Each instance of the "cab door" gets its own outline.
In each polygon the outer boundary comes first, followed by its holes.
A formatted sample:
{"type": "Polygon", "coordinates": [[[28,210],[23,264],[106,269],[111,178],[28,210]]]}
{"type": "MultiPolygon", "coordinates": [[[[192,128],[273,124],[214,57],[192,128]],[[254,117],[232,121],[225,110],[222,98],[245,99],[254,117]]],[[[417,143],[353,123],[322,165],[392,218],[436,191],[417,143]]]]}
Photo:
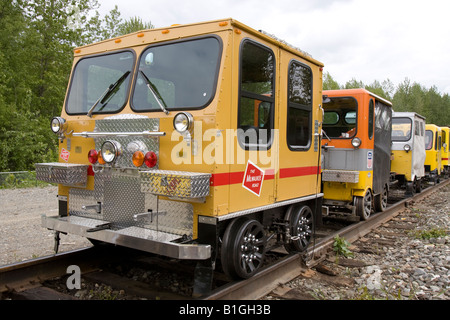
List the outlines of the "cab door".
{"type": "Polygon", "coordinates": [[[239,59],[239,67],[234,70],[238,72],[237,106],[233,113],[237,126],[235,148],[230,170],[230,188],[229,211],[233,212],[270,204],[274,202],[275,178],[274,174],[278,155],[275,125],[276,110],[277,74],[277,47],[255,39],[245,38],[234,45],[238,49],[239,59]]]}
{"type": "Polygon", "coordinates": [[[318,90],[317,85],[321,86],[321,82],[314,78],[314,66],[296,56],[286,52],[281,52],[280,65],[280,115],[278,119],[279,125],[279,166],[277,174],[278,181],[277,188],[277,201],[279,201],[301,197],[317,193],[320,183],[318,176],[320,172],[320,152],[319,127],[313,105],[317,106],[322,102],[314,101],[315,95],[313,95],[314,90],[318,90]]]}

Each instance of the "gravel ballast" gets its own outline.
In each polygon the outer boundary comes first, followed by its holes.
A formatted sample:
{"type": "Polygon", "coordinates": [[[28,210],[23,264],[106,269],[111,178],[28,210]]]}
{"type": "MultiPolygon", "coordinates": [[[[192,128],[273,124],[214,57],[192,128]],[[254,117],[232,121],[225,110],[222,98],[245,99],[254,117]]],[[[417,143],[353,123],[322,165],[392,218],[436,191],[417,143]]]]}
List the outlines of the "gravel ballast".
{"type": "MultiPolygon", "coordinates": [[[[393,240],[392,244],[380,245],[376,253],[370,254],[359,249],[370,236],[369,234],[351,245],[353,256],[348,259],[329,258],[321,266],[332,271],[335,277],[347,281],[316,281],[313,276],[302,275],[283,286],[283,292],[301,292],[296,299],[306,298],[331,300],[348,299],[392,299],[425,300],[450,300],[450,238],[449,234],[450,224],[450,184],[404,210],[407,216],[416,218],[414,228],[393,240]],[[416,237],[421,234],[433,235],[433,230],[439,230],[441,234],[428,238],[416,237]],[[348,260],[354,261],[348,265],[348,260]]],[[[54,254],[54,232],[41,227],[41,215],[58,215],[57,187],[50,186],[42,188],[0,189],[0,266],[16,262],[54,254]]],[[[93,245],[87,239],[72,235],[61,235],[59,253],[93,245]]],[[[264,299],[282,299],[282,295],[272,294],[264,299]]]]}

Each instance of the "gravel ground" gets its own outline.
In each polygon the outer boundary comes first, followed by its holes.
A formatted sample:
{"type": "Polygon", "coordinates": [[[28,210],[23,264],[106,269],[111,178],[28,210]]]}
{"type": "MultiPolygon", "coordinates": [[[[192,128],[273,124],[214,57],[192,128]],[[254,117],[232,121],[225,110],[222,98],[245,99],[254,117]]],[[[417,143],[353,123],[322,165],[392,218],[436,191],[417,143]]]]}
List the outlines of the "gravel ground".
{"type": "MultiPolygon", "coordinates": [[[[46,229],[41,226],[41,216],[44,214],[48,216],[58,215],[57,187],[52,186],[41,188],[9,189],[0,189],[0,265],[3,265],[39,257],[50,255],[54,254],[54,232],[46,229]]],[[[88,246],[92,246],[90,242],[84,238],[72,235],[61,235],[59,252],[63,252],[88,246]]]]}
{"type": "Polygon", "coordinates": [[[312,299],[335,300],[450,300],[450,184],[417,202],[397,216],[395,221],[406,227],[403,231],[397,231],[394,238],[383,236],[396,231],[380,227],[375,233],[371,233],[349,246],[352,256],[348,258],[338,257],[330,257],[317,268],[312,269],[288,283],[280,287],[263,299],[312,299]]]}
{"type": "MultiPolygon", "coordinates": [[[[406,216],[417,217],[415,230],[423,230],[428,234],[437,229],[445,233],[428,239],[416,238],[409,232],[395,239],[393,245],[382,245],[376,248],[376,253],[369,254],[360,250],[372,235],[367,235],[350,246],[353,256],[349,259],[341,258],[337,260],[332,257],[322,264],[322,270],[312,270],[283,286],[263,299],[323,299],[327,300],[368,299],[450,300],[450,184],[417,203],[405,211],[406,216]],[[323,275],[324,270],[334,276],[323,275]]],[[[57,188],[53,186],[43,188],[35,188],[0,190],[0,265],[10,264],[15,262],[53,254],[54,233],[40,226],[40,218],[42,214],[57,215],[57,188]]],[[[60,252],[67,251],[92,245],[88,240],[74,235],[61,235],[60,252]]]]}

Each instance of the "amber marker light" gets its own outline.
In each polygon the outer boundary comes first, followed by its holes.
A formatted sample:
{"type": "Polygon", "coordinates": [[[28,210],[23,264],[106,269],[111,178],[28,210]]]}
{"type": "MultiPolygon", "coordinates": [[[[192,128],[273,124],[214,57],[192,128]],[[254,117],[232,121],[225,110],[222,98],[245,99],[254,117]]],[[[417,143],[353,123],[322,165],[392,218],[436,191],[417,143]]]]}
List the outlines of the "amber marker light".
{"type": "Polygon", "coordinates": [[[135,166],[138,167],[142,166],[144,162],[144,157],[145,159],[144,153],[141,151],[135,151],[132,157],[132,161],[135,166]]]}
{"type": "Polygon", "coordinates": [[[92,164],[93,164],[97,163],[98,159],[98,153],[95,149],[91,149],[88,154],[88,161],[92,164]]]}
{"type": "Polygon", "coordinates": [[[145,163],[147,167],[151,168],[155,166],[157,162],[157,156],[155,152],[151,151],[150,151],[146,153],[144,159],[144,163],[145,163]]]}
{"type": "Polygon", "coordinates": [[[101,152],[98,152],[98,163],[102,165],[105,165],[106,163],[103,158],[101,152]]]}

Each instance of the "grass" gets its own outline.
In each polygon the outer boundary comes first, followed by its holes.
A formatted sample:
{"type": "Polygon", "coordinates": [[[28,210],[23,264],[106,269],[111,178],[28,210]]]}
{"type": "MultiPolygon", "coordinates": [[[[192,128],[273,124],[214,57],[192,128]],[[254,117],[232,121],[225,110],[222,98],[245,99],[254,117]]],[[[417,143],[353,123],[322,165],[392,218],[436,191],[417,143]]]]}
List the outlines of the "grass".
{"type": "Polygon", "coordinates": [[[433,238],[445,237],[447,235],[447,231],[445,229],[441,228],[431,228],[433,229],[425,230],[415,230],[410,233],[414,238],[418,239],[427,240],[433,238]]]}
{"type": "Polygon", "coordinates": [[[343,238],[336,236],[334,239],[333,247],[333,251],[335,252],[337,257],[339,256],[343,256],[347,258],[350,257],[352,257],[354,255],[349,248],[349,242],[343,238]]]}
{"type": "Polygon", "coordinates": [[[28,188],[33,187],[44,187],[49,185],[49,183],[42,181],[36,180],[36,172],[31,172],[9,173],[11,174],[6,173],[2,173],[0,181],[0,189],[28,188]]]}

